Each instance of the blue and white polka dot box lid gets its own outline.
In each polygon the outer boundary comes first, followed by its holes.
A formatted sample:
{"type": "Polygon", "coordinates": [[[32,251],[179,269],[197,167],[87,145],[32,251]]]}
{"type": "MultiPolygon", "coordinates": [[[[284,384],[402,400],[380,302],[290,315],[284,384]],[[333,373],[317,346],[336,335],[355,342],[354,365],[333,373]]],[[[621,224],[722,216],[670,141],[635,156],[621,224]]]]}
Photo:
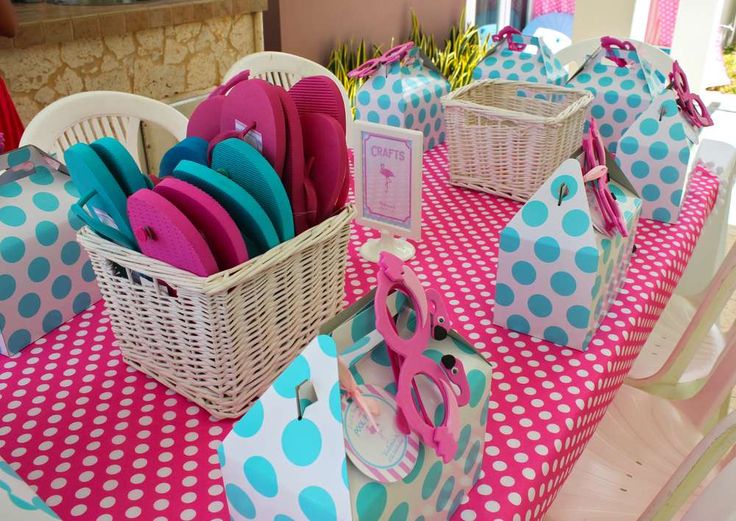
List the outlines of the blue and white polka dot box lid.
{"type": "Polygon", "coordinates": [[[0,458],[0,518],[4,521],[40,521],[59,520],[58,516],[48,507],[18,475],[7,462],[0,458]]]}
{"type": "Polygon", "coordinates": [[[642,217],[667,223],[676,222],[679,216],[680,208],[694,158],[693,148],[698,142],[701,129],[691,125],[678,108],[675,93],[671,90],[667,90],[657,98],[652,103],[626,131],[618,143],[616,161],[643,199],[642,217]]]}
{"type": "Polygon", "coordinates": [[[607,51],[601,47],[596,50],[587,61],[582,64],[579,70],[573,73],[567,85],[571,87],[585,89],[594,94],[595,98],[589,109],[592,117],[596,119],[600,133],[605,145],[610,152],[615,154],[618,142],[622,135],[649,106],[654,98],[664,90],[665,85],[663,72],[655,70],[638,52],[635,44],[628,42],[634,50],[623,50],[616,48],[607,51]],[[619,65],[612,60],[618,60],[619,65]]]}
{"type": "Polygon", "coordinates": [[[78,199],[78,194],[70,178],[56,169],[59,164],[35,147],[28,146],[0,156],[0,263],[0,355],[14,355],[29,344],[88,307],[100,297],[92,266],[86,254],[76,241],[76,233],[82,223],[70,214],[70,207],[78,199]]]}
{"type": "Polygon", "coordinates": [[[568,76],[567,72],[561,63],[554,55],[542,39],[532,36],[517,34],[512,39],[524,49],[517,50],[509,48],[509,40],[503,39],[492,46],[486,55],[474,69],[472,73],[472,80],[493,79],[505,79],[515,81],[522,81],[560,85],[564,85],[568,76]]]}
{"type": "Polygon", "coordinates": [[[418,130],[424,134],[423,145],[425,151],[445,141],[444,110],[441,101],[442,96],[451,92],[450,84],[439,72],[432,62],[423,55],[418,47],[413,47],[402,60],[380,66],[361,86],[356,96],[356,119],[398,127],[418,130]]]}
{"type": "Polygon", "coordinates": [[[633,248],[635,231],[641,212],[641,202],[630,184],[613,163],[609,161],[610,187],[616,198],[628,232],[628,238],[616,232],[612,237],[600,232],[602,220],[593,194],[583,183],[580,163],[573,158],[564,162],[521,209],[501,232],[493,320],[495,324],[561,345],[585,350],[607,310],[623,283],[633,248]]]}

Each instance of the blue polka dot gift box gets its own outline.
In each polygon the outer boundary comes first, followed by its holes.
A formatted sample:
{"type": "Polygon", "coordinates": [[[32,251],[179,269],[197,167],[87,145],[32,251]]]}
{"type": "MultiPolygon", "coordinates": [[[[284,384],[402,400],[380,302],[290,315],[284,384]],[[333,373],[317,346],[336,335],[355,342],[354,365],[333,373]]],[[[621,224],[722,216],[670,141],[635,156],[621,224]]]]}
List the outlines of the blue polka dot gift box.
{"type": "Polygon", "coordinates": [[[423,146],[425,151],[445,141],[444,111],[440,98],[450,92],[450,84],[418,47],[410,43],[387,51],[382,57],[371,60],[351,73],[354,77],[360,77],[366,80],[359,89],[355,99],[355,119],[392,126],[418,130],[423,133],[423,146]]]}
{"type": "MultiPolygon", "coordinates": [[[[332,334],[319,336],[292,363],[234,427],[218,449],[230,514],[235,520],[270,519],[282,521],[401,521],[421,519],[445,520],[450,518],[480,475],[492,369],[462,338],[452,335],[441,341],[433,341],[428,347],[432,355],[452,354],[463,358],[471,388],[470,404],[460,409],[460,427],[457,453],[449,464],[444,464],[433,451],[420,444],[402,478],[391,482],[370,477],[355,466],[346,446],[345,420],[347,401],[341,398],[338,378],[337,355],[352,366],[352,374],[359,385],[372,385],[388,396],[395,394],[395,386],[385,347],[375,328],[372,295],[367,295],[322,328],[332,334]],[[297,414],[297,392],[300,399],[302,419],[297,414]]],[[[443,415],[438,396],[432,396],[433,388],[419,387],[425,404],[435,415],[443,415]]]]}
{"type": "Polygon", "coordinates": [[[22,479],[7,462],[0,458],[0,512],[2,521],[41,521],[58,520],[59,518],[36,494],[22,479]]]}
{"type": "Polygon", "coordinates": [[[580,162],[574,158],[564,162],[500,233],[493,322],[500,326],[563,346],[585,350],[623,283],[633,249],[635,231],[641,212],[641,200],[613,161],[607,161],[610,178],[609,186],[621,213],[628,236],[603,234],[603,220],[591,187],[583,182],[580,162]]]}
{"type": "Polygon", "coordinates": [[[701,128],[692,125],[679,108],[676,93],[668,89],[655,100],[626,131],[618,143],[616,161],[643,199],[642,217],[672,224],[678,220],[682,201],[692,167],[693,149],[698,142],[701,128]]]}
{"type": "Polygon", "coordinates": [[[571,77],[567,84],[568,86],[587,90],[594,94],[595,98],[589,109],[590,115],[596,120],[602,138],[607,149],[614,155],[617,151],[617,144],[624,133],[649,106],[655,97],[665,89],[665,79],[661,72],[654,70],[650,64],[640,56],[635,44],[627,41],[622,42],[615,40],[613,45],[608,41],[611,37],[603,37],[601,45],[581,66],[571,77]]]}
{"type": "Polygon", "coordinates": [[[27,146],[0,156],[0,264],[0,354],[12,356],[74,315],[83,311],[100,298],[91,263],[76,241],[76,232],[82,225],[70,213],[70,208],[79,196],[69,177],[58,170],[59,164],[35,147],[27,146]]]}
{"type": "Polygon", "coordinates": [[[486,55],[472,71],[472,80],[493,79],[501,79],[560,85],[564,85],[567,80],[568,75],[561,62],[553,54],[544,41],[534,36],[523,35],[514,29],[507,26],[499,34],[492,36],[496,43],[492,45],[486,55]]]}

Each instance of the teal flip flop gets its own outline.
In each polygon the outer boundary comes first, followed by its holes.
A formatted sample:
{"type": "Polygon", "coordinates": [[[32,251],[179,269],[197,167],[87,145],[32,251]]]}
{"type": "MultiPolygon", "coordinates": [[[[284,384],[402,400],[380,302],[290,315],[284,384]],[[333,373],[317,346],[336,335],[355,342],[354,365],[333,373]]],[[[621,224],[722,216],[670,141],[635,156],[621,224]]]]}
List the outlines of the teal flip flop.
{"type": "Polygon", "coordinates": [[[211,162],[211,168],[231,179],[251,194],[266,213],[275,227],[281,241],[285,241],[294,237],[294,222],[291,204],[283,184],[277,173],[270,164],[254,147],[242,140],[234,138],[230,138],[218,143],[213,150],[211,162]]]}
{"type": "Polygon", "coordinates": [[[159,177],[163,178],[172,174],[179,162],[183,160],[189,160],[201,165],[208,166],[208,149],[209,143],[204,139],[197,137],[188,137],[175,145],[166,152],[161,159],[159,170],[159,177]]]}
{"type": "Polygon", "coordinates": [[[173,176],[194,185],[208,193],[222,206],[226,209],[237,225],[244,237],[251,258],[261,254],[278,245],[280,241],[277,233],[269,217],[253,196],[235,182],[207,167],[188,160],[182,160],[174,170],[173,176]]]}
{"type": "Polygon", "coordinates": [[[115,177],[90,145],[78,142],[64,152],[65,163],[72,179],[80,194],[80,200],[72,206],[72,211],[96,233],[122,246],[138,250],[137,242],[132,231],[127,214],[127,196],[115,177]]]}
{"type": "Polygon", "coordinates": [[[120,142],[113,138],[109,137],[102,137],[89,145],[103,162],[122,188],[128,197],[140,189],[147,188],[152,188],[152,183],[150,179],[142,173],[139,167],[129,152],[120,142]]]}

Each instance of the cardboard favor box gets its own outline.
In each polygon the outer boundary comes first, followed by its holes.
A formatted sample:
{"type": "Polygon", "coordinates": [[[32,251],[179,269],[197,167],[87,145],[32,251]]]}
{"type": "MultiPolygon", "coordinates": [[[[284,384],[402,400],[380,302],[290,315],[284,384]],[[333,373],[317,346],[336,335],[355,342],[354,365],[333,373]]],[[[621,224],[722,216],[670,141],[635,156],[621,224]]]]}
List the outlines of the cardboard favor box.
{"type": "MultiPolygon", "coordinates": [[[[347,456],[336,357],[348,357],[371,342],[376,346],[352,368],[358,384],[372,384],[395,394],[394,380],[382,340],[376,331],[371,294],[357,303],[325,326],[333,336],[321,335],[280,375],[262,397],[234,427],[218,449],[231,516],[235,519],[275,519],[337,521],[392,519],[448,520],[478,478],[482,467],[484,438],[492,367],[455,333],[440,342],[432,341],[428,349],[432,358],[451,353],[463,361],[471,388],[471,403],[459,409],[461,426],[457,454],[448,464],[443,463],[432,449],[420,444],[416,464],[404,479],[391,483],[376,481],[357,469],[347,456]],[[297,416],[297,392],[306,405],[301,421],[297,416]],[[315,394],[307,399],[303,382],[307,382],[315,394]]],[[[430,414],[441,414],[439,395],[433,387],[420,381],[420,393],[430,414]]]]}
{"type": "Polygon", "coordinates": [[[607,162],[611,178],[610,185],[625,221],[628,238],[616,233],[611,238],[596,230],[593,223],[603,223],[593,194],[587,190],[583,182],[580,163],[573,158],[565,161],[515,216],[501,232],[493,323],[498,325],[561,345],[585,350],[623,283],[634,245],[634,237],[641,211],[641,201],[631,186],[612,161],[607,162]]]}
{"type": "Polygon", "coordinates": [[[542,39],[532,36],[513,34],[511,38],[514,49],[510,48],[510,43],[507,39],[503,39],[492,47],[483,59],[474,69],[472,73],[472,80],[491,79],[502,79],[540,83],[548,83],[558,85],[564,85],[568,77],[567,72],[542,39]]]}
{"type": "Polygon", "coordinates": [[[450,84],[423,53],[418,47],[412,47],[402,60],[381,64],[358,90],[355,102],[356,110],[355,119],[392,126],[418,130],[424,134],[424,150],[432,149],[436,144],[444,143],[445,137],[444,110],[441,101],[442,96],[450,92],[450,84]]]}
{"type": "Polygon", "coordinates": [[[4,521],[40,521],[59,520],[58,516],[49,508],[17,474],[9,464],[0,457],[0,518],[4,521]]]}
{"type": "Polygon", "coordinates": [[[666,90],[663,94],[659,95],[629,128],[623,135],[617,146],[616,162],[641,196],[643,202],[642,217],[668,223],[676,222],[679,216],[681,203],[686,189],[691,167],[692,150],[698,142],[700,129],[692,126],[679,109],[676,100],[676,94],[671,90],[666,90]]]}
{"type": "Polygon", "coordinates": [[[609,52],[600,47],[571,77],[567,85],[574,88],[587,89],[595,95],[595,99],[590,106],[590,115],[597,120],[597,125],[606,147],[614,155],[617,151],[617,143],[626,130],[630,127],[643,111],[647,109],[655,97],[665,89],[664,77],[652,68],[650,64],[640,56],[636,50],[623,50],[614,48],[609,52]],[[619,60],[620,65],[611,60],[619,60]]]}
{"type": "Polygon", "coordinates": [[[35,147],[27,146],[0,157],[0,267],[0,354],[14,355],[29,344],[57,327],[76,314],[82,312],[100,297],[90,260],[76,241],[76,232],[83,224],[70,214],[71,205],[78,199],[77,192],[70,178],[60,171],[61,165],[35,147]]]}

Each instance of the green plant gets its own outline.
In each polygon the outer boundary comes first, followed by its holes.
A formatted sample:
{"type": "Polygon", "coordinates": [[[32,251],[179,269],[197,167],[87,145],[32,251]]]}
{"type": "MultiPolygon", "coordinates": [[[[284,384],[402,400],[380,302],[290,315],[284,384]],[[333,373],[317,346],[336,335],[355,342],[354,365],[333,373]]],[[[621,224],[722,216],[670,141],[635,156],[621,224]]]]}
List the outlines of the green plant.
{"type": "Polygon", "coordinates": [[[732,46],[724,49],[723,52],[724,62],[727,73],[731,81],[730,85],[721,86],[713,89],[728,94],[736,94],[736,47],[732,46]]]}
{"type": "Polygon", "coordinates": [[[423,30],[415,13],[411,13],[411,21],[412,25],[409,39],[414,42],[437,67],[443,76],[447,78],[453,89],[466,85],[472,80],[472,71],[487,53],[489,45],[488,38],[481,41],[478,27],[466,24],[464,10],[457,24],[451,27],[449,37],[445,42],[442,50],[438,47],[432,35],[427,35],[423,30]]]}
{"type": "Polygon", "coordinates": [[[353,41],[352,42],[339,44],[331,53],[328,65],[328,69],[333,72],[345,87],[350,100],[354,103],[354,99],[357,92],[364,80],[359,78],[350,78],[348,75],[349,72],[363,63],[370,58],[381,56],[381,49],[373,45],[369,46],[364,40],[360,40],[356,47],[353,41]],[[367,50],[371,48],[370,52],[367,50]]]}

